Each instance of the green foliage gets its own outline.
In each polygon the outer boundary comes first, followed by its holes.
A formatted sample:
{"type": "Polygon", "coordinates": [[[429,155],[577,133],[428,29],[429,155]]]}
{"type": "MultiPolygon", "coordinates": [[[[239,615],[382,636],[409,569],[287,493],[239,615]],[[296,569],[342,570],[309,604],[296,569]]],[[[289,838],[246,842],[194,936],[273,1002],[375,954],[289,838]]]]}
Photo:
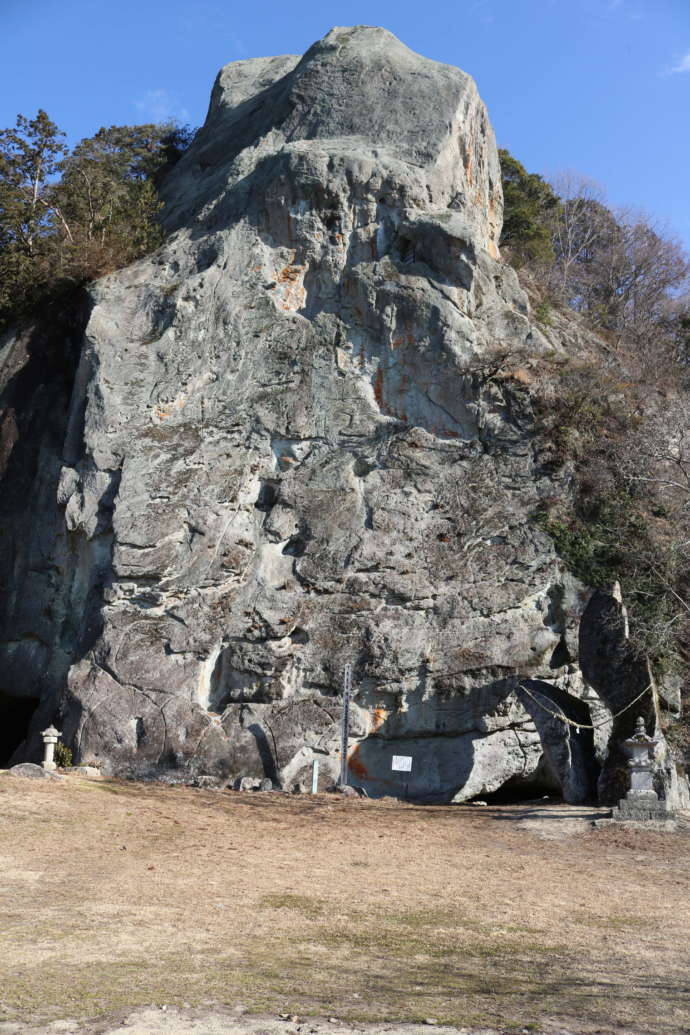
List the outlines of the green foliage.
{"type": "Polygon", "coordinates": [[[73,758],[72,750],[65,745],[59,740],[55,746],[54,759],[59,768],[67,768],[72,766],[73,758]]]}
{"type": "Polygon", "coordinates": [[[663,549],[650,533],[650,522],[642,501],[621,489],[612,492],[577,498],[572,513],[553,516],[544,510],[537,515],[537,523],[553,540],[557,552],[571,572],[589,586],[610,590],[615,581],[619,581],[629,614],[631,643],[640,653],[648,655],[658,672],[675,666],[675,647],[671,628],[677,607],[670,588],[677,579],[675,552],[663,549]]]}
{"type": "Polygon", "coordinates": [[[43,110],[39,110],[35,118],[30,120],[21,115],[17,117],[15,128],[0,131],[0,314],[15,309],[18,300],[31,304],[37,295],[36,284],[42,279],[45,262],[45,239],[55,231],[55,216],[50,199],[50,180],[56,173],[65,150],[61,133],[43,110]]]}
{"type": "Polygon", "coordinates": [[[541,527],[552,537],[558,553],[572,572],[588,585],[599,588],[607,588],[621,576],[622,569],[625,565],[628,548],[634,538],[646,535],[644,519],[635,509],[631,498],[622,492],[594,497],[586,507],[580,500],[579,514],[572,514],[566,517],[550,518],[545,512],[540,513],[537,520],[541,527]]]}
{"type": "Polygon", "coordinates": [[[0,207],[3,244],[14,246],[29,257],[34,254],[41,232],[51,227],[51,205],[46,196],[48,182],[58,169],[65,148],[60,138],[64,136],[43,110],[39,110],[35,118],[30,120],[19,114],[15,128],[0,131],[0,207]]]}
{"type": "Polygon", "coordinates": [[[115,126],[100,129],[93,137],[83,139],[68,153],[62,141],[63,135],[42,110],[32,121],[18,115],[16,128],[0,132],[0,324],[17,318],[43,300],[55,299],[61,292],[128,263],[157,247],[163,240],[158,218],[161,206],[157,194],[157,184],[190,142],[192,131],[169,125],[115,126]]]}
{"type": "Polygon", "coordinates": [[[550,326],[552,322],[552,315],[553,309],[552,305],[548,299],[543,299],[535,306],[534,313],[536,320],[545,326],[550,326]]]}
{"type": "Polygon", "coordinates": [[[501,167],[504,202],[504,220],[500,245],[509,247],[512,261],[518,265],[529,263],[553,263],[554,257],[549,219],[559,204],[559,199],[550,186],[539,175],[528,173],[522,164],[504,149],[498,151],[501,167]]]}

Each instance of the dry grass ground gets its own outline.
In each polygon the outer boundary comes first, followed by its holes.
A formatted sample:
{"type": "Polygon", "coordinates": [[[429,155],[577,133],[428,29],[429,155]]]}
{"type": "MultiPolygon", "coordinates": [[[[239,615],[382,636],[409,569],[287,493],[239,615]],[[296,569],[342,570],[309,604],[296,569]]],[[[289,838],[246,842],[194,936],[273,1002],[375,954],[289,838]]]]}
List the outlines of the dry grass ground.
{"type": "Polygon", "coordinates": [[[688,956],[689,906],[688,835],[614,828],[582,829],[561,840],[538,836],[570,821],[573,813],[554,805],[533,825],[529,807],[418,807],[395,802],[223,792],[96,780],[30,781],[0,775],[0,843],[2,906],[0,981],[0,1020],[28,1025],[68,1017],[111,1015],[146,1004],[243,1004],[251,1013],[315,1015],[361,1021],[437,1019],[446,1024],[539,1030],[558,1021],[573,1031],[685,1032],[689,1029],[688,956]]]}

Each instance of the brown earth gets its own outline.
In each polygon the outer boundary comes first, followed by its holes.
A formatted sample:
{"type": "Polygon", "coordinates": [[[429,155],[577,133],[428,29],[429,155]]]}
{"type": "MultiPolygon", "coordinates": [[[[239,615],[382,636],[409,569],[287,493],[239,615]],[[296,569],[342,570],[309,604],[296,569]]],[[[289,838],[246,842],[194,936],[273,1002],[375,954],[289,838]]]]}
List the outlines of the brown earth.
{"type": "MultiPolygon", "coordinates": [[[[328,1018],[388,1031],[387,1022],[437,1020],[442,1024],[503,1031],[687,1033],[690,1023],[688,980],[689,880],[687,826],[674,833],[615,827],[591,828],[592,811],[559,806],[420,807],[391,801],[226,792],[79,778],[33,781],[2,775],[0,779],[1,904],[0,1032],[76,1030],[170,1031],[297,1031],[296,1021],[277,1022],[279,1014],[328,1018]],[[118,1019],[151,1004],[170,1006],[159,1028],[133,1022],[120,1030],[118,1019]],[[275,1018],[266,1028],[254,1020],[238,1028],[237,1011],[275,1018]]],[[[301,1024],[302,1031],[337,1030],[326,1022],[301,1024]]]]}

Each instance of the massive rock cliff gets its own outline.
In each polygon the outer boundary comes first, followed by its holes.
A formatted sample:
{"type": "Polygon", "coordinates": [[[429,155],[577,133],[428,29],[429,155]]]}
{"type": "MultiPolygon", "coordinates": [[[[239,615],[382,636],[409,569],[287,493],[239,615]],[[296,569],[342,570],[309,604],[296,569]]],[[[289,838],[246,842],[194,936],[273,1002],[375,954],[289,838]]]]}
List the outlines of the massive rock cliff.
{"type": "MultiPolygon", "coordinates": [[[[303,55],[232,62],[217,77],[205,125],[164,185],[167,243],[155,254],[96,283],[68,411],[55,399],[49,442],[34,432],[22,498],[6,496],[3,616],[3,701],[40,700],[18,758],[36,753],[36,729],[56,720],[81,761],[106,761],[120,771],[174,768],[189,776],[266,777],[287,788],[304,781],[314,758],[321,759],[322,782],[332,782],[338,771],[342,666],[354,665],[349,778],[372,793],[403,793],[426,800],[463,800],[511,785],[554,787],[574,802],[593,796],[610,729],[592,654],[587,682],[578,663],[583,615],[602,604],[567,574],[534,517],[541,501],[568,491],[551,467],[531,410],[529,363],[562,345],[537,331],[515,273],[498,258],[502,200],[497,152],[486,110],[469,75],[414,54],[382,28],[336,28],[303,55]],[[413,756],[411,774],[390,772],[393,754],[413,756]],[[603,726],[577,733],[552,713],[603,726]]],[[[3,344],[6,373],[32,352],[30,331],[3,344]]],[[[42,406],[40,370],[27,402],[34,424],[42,406]]]]}

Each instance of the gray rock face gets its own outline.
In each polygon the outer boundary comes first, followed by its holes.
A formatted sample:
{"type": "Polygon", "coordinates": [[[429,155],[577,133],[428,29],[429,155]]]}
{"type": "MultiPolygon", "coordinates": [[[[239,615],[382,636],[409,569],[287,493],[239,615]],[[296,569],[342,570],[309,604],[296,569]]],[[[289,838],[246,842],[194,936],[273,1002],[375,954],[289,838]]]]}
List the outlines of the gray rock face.
{"type": "MultiPolygon", "coordinates": [[[[518,783],[557,787],[573,802],[592,795],[604,744],[552,717],[555,708],[582,722],[606,711],[581,701],[584,685],[577,663],[579,620],[591,594],[567,575],[533,517],[541,500],[564,491],[543,460],[525,375],[504,373],[505,353],[534,357],[552,346],[536,331],[516,275],[497,256],[503,203],[494,135],[473,81],[461,71],[418,57],[382,28],[334,29],[304,55],[235,62],[220,71],[205,126],[164,185],[169,240],[156,254],[97,283],[71,404],[61,470],[53,483],[60,515],[59,599],[43,637],[44,698],[59,702],[61,729],[82,763],[107,758],[121,772],[171,766],[232,781],[250,777],[287,788],[309,783],[312,760],[320,760],[322,778],[335,782],[339,771],[340,680],[345,661],[355,665],[349,779],[372,794],[401,793],[427,800],[463,800],[518,783]],[[392,754],[412,755],[412,773],[391,772],[392,754]],[[58,649],[71,660],[68,674],[50,660],[58,649]]],[[[14,650],[16,679],[32,679],[26,651],[14,650]]]]}
{"type": "Polygon", "coordinates": [[[56,695],[65,685],[71,662],[82,653],[81,624],[90,587],[76,556],[82,545],[65,529],[64,510],[57,502],[57,485],[65,459],[63,449],[75,368],[83,338],[87,309],[76,306],[66,317],[51,319],[52,327],[37,324],[19,333],[0,336],[0,767],[22,759],[42,760],[43,744],[38,732],[51,724],[56,707],[56,695]],[[18,753],[14,750],[23,742],[30,723],[32,731],[27,744],[18,753]]]}

